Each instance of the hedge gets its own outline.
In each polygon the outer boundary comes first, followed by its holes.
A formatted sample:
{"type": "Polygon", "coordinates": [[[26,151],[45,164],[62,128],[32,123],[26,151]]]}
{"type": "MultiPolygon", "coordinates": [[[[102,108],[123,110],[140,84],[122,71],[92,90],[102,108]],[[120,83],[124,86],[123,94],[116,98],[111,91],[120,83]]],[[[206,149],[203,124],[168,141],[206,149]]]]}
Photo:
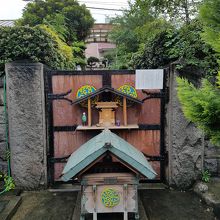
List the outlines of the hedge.
{"type": "Polygon", "coordinates": [[[5,63],[17,60],[28,59],[34,62],[40,62],[49,66],[53,68],[60,69],[69,69],[74,67],[73,57],[69,54],[65,54],[65,50],[61,49],[56,37],[49,32],[45,29],[39,26],[33,28],[27,27],[0,27],[0,75],[4,74],[5,63]]]}

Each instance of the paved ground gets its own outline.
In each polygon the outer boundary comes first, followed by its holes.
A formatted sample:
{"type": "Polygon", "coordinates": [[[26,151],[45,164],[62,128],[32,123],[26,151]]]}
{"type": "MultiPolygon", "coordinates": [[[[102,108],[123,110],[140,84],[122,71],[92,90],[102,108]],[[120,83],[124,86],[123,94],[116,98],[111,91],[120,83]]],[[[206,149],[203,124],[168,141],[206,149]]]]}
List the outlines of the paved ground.
{"type": "Polygon", "coordinates": [[[141,199],[149,219],[152,220],[208,220],[212,220],[216,219],[211,208],[204,204],[199,197],[192,192],[183,192],[163,190],[144,190],[140,192],[141,199]]]}
{"type": "Polygon", "coordinates": [[[12,220],[71,220],[72,218],[74,208],[76,204],[77,192],[71,192],[53,193],[46,191],[40,191],[38,192],[26,192],[22,193],[22,202],[16,213],[13,217],[12,220]]]}
{"type": "MultiPolygon", "coordinates": [[[[204,204],[198,196],[192,192],[182,192],[158,189],[151,190],[140,190],[139,192],[142,203],[147,215],[144,220],[148,219],[151,220],[211,220],[218,219],[214,217],[212,208],[204,204]]],[[[45,191],[40,191],[38,192],[25,192],[21,194],[22,200],[21,204],[12,219],[13,220],[80,220],[72,218],[73,214],[76,205],[77,199],[77,192],[62,192],[56,193],[45,191]]],[[[111,216],[99,216],[98,220],[123,220],[122,216],[115,217],[111,216]]]]}

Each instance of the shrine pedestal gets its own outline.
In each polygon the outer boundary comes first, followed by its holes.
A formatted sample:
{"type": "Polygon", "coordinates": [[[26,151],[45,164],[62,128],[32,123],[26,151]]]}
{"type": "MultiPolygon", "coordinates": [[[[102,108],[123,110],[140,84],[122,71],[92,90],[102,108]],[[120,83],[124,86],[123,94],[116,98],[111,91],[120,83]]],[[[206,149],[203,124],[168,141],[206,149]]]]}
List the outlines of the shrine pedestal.
{"type": "Polygon", "coordinates": [[[92,174],[84,175],[81,182],[82,187],[81,208],[81,220],[85,219],[86,214],[93,214],[93,220],[97,220],[97,213],[124,213],[124,220],[128,220],[128,213],[135,213],[135,219],[139,219],[138,210],[138,195],[137,191],[138,179],[134,174],[130,173],[101,173],[99,174],[92,174]]]}

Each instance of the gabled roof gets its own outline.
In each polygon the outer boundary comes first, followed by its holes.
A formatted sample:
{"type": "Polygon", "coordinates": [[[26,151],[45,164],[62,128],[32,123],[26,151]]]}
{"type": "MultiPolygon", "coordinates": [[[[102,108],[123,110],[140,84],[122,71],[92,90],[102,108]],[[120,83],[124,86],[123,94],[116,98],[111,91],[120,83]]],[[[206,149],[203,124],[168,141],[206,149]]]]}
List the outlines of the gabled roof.
{"type": "Polygon", "coordinates": [[[138,150],[126,141],[110,131],[110,130],[106,129],[101,133],[88,141],[84,144],[70,156],[64,169],[62,173],[62,177],[60,178],[64,181],[67,181],[74,177],[101,156],[108,151],[116,156],[122,161],[126,163],[131,167],[147,178],[152,179],[157,175],[156,173],[148,162],[143,153],[138,150]]]}
{"type": "Polygon", "coordinates": [[[0,20],[0,26],[9,27],[13,27],[15,24],[15,20],[0,20]]]}
{"type": "Polygon", "coordinates": [[[77,99],[71,103],[74,104],[78,104],[84,101],[88,100],[88,98],[91,98],[96,96],[100,94],[109,92],[122,97],[126,97],[127,99],[136,103],[142,104],[143,102],[141,100],[134,98],[133,97],[126,94],[117,90],[116,90],[113,88],[107,86],[105,87],[104,87],[95,91],[95,92],[89,94],[77,99]]]}

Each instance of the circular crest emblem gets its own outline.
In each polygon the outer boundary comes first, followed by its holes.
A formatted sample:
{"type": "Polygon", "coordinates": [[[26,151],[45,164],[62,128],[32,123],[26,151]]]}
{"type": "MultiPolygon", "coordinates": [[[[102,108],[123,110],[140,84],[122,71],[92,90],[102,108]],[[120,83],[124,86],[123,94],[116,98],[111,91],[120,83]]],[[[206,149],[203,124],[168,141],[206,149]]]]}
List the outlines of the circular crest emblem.
{"type": "MultiPolygon", "coordinates": [[[[92,93],[96,91],[96,88],[93,86],[89,85],[85,85],[81,87],[80,87],[77,92],[76,94],[76,98],[81,98],[92,93]]],[[[92,105],[93,105],[98,101],[99,97],[97,96],[93,98],[92,99],[92,105]]],[[[83,101],[85,102],[80,103],[82,107],[87,107],[87,103],[88,105],[87,101],[83,101]]]]}
{"type": "Polygon", "coordinates": [[[110,188],[106,188],[106,189],[102,191],[101,195],[101,199],[104,206],[108,208],[110,208],[114,207],[118,205],[120,201],[120,196],[118,192],[114,189],[110,188]]]}
{"type": "Polygon", "coordinates": [[[80,87],[77,92],[76,97],[76,98],[80,98],[96,91],[96,88],[93,86],[89,85],[85,85],[81,87],[80,87]]]}
{"type": "Polygon", "coordinates": [[[123,85],[117,89],[121,92],[124,93],[125,93],[125,94],[130,96],[134,98],[137,98],[137,94],[136,90],[133,86],[126,84],[123,85]]]}
{"type": "MultiPolygon", "coordinates": [[[[136,90],[133,86],[127,84],[123,84],[125,85],[120,86],[117,90],[125,94],[134,98],[137,98],[138,96],[136,90]]],[[[116,102],[121,106],[122,106],[122,98],[117,95],[115,95],[114,100],[116,102]]],[[[127,106],[129,107],[132,106],[133,102],[132,102],[128,100],[127,102],[127,106]]]]}

